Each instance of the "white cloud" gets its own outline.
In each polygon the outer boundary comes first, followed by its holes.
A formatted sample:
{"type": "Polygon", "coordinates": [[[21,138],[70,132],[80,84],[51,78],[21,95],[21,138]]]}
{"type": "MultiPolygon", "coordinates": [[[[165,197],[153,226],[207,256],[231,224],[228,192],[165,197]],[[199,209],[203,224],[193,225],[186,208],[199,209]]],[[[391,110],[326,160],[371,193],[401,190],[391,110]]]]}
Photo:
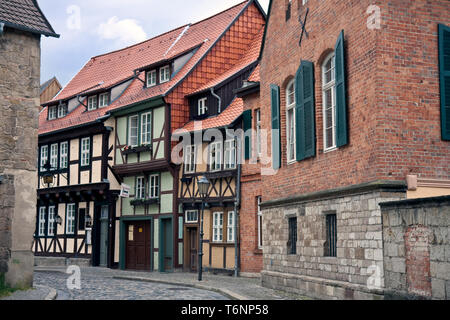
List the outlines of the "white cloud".
{"type": "Polygon", "coordinates": [[[97,30],[97,34],[103,39],[110,40],[116,40],[116,45],[122,45],[124,46],[134,44],[143,41],[147,39],[147,34],[139,24],[138,20],[131,19],[127,19],[119,20],[119,17],[113,16],[105,23],[101,23],[97,30]]]}

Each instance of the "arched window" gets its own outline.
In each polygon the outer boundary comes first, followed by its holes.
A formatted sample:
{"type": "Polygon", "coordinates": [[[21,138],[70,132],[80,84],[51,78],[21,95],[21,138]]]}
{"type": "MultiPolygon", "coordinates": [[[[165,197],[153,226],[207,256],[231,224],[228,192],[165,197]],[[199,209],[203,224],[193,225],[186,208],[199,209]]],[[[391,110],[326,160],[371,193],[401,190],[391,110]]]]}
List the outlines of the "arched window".
{"type": "Polygon", "coordinates": [[[322,66],[323,104],[324,140],[324,150],[327,151],[336,148],[336,94],[335,71],[335,56],[333,51],[325,60],[322,66]]]}
{"type": "Polygon", "coordinates": [[[290,163],[296,161],[296,139],[295,116],[295,108],[296,104],[295,97],[295,78],[290,82],[289,82],[286,88],[286,125],[287,135],[286,133],[287,141],[287,162],[290,163]]]}

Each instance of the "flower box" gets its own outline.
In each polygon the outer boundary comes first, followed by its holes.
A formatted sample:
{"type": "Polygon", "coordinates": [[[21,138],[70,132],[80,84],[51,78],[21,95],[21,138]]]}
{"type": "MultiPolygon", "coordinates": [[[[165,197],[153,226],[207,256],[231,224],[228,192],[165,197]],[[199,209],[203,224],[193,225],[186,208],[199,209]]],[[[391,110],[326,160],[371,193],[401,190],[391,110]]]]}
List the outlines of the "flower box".
{"type": "Polygon", "coordinates": [[[150,145],[143,145],[145,146],[133,147],[129,147],[124,150],[123,153],[125,155],[137,153],[146,152],[152,152],[152,146],[150,145]]]}

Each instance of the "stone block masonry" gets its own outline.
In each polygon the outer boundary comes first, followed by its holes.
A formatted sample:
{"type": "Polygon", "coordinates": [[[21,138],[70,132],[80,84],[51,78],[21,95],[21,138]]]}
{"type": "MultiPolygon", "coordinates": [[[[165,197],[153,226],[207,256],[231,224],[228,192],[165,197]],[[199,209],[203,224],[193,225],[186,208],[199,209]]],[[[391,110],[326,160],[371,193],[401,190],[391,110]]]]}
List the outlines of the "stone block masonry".
{"type": "Polygon", "coordinates": [[[405,199],[404,188],[399,183],[396,190],[388,190],[377,184],[368,184],[335,190],[328,193],[319,193],[293,199],[284,203],[270,202],[263,204],[264,228],[264,270],[262,274],[263,285],[274,289],[285,290],[322,299],[379,299],[383,297],[384,280],[382,219],[379,203],[388,201],[405,199]],[[326,224],[326,214],[337,214],[337,231],[336,256],[331,257],[326,256],[327,229],[326,224]],[[288,217],[297,217],[297,253],[293,255],[288,253],[288,217]]]}
{"type": "Polygon", "coordinates": [[[12,287],[27,287],[32,285],[33,273],[33,255],[31,251],[31,246],[35,230],[37,174],[36,170],[39,93],[40,75],[40,36],[5,28],[4,32],[0,37],[0,173],[4,178],[0,186],[0,272],[5,274],[6,283],[12,287]]]}
{"type": "Polygon", "coordinates": [[[381,203],[381,209],[383,217],[384,260],[386,296],[391,298],[412,299],[450,299],[450,196],[433,198],[407,200],[396,202],[381,203]]]}

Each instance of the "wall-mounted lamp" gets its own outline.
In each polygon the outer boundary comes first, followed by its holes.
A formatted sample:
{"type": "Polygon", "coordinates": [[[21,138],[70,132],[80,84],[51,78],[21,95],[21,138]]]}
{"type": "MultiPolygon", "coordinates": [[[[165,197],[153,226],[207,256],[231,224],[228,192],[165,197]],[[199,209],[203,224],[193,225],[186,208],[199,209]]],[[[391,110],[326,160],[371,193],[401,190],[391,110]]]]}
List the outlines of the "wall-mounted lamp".
{"type": "Polygon", "coordinates": [[[86,228],[91,228],[92,226],[92,219],[90,215],[88,214],[86,214],[85,219],[86,228]]]}
{"type": "Polygon", "coordinates": [[[57,215],[55,219],[55,221],[58,225],[62,225],[62,220],[61,216],[57,215]]]}

